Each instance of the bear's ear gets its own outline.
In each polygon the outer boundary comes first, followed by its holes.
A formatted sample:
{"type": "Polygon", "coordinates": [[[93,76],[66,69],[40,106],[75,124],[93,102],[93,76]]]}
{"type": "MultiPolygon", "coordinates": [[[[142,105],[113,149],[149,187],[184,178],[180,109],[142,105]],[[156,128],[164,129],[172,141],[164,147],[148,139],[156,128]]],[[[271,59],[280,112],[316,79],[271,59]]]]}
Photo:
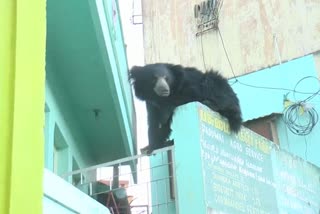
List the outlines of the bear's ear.
{"type": "Polygon", "coordinates": [[[134,66],[130,69],[129,74],[129,81],[132,83],[136,80],[139,74],[138,72],[139,72],[144,68],[140,66],[134,66]]]}
{"type": "Polygon", "coordinates": [[[183,67],[181,65],[177,65],[169,64],[167,66],[171,73],[173,74],[175,82],[175,87],[180,88],[180,85],[181,87],[184,80],[184,76],[185,72],[183,67]]]}
{"type": "Polygon", "coordinates": [[[137,72],[139,72],[143,70],[143,67],[141,66],[133,66],[130,71],[130,72],[133,76],[137,74],[137,72]]]}
{"type": "Polygon", "coordinates": [[[142,71],[144,67],[140,66],[133,66],[130,71],[130,78],[134,79],[140,74],[138,73],[142,71]]]}

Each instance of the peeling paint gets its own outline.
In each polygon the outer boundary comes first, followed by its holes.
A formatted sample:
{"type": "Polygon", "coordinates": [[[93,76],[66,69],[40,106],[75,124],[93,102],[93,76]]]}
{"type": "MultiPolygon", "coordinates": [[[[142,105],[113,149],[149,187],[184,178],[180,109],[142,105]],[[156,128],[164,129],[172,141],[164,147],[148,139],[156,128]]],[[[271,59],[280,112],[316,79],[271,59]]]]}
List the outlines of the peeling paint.
{"type": "MultiPolygon", "coordinates": [[[[254,1],[248,0],[231,0],[224,2],[221,10],[219,27],[222,34],[229,57],[237,75],[239,75],[250,72],[279,63],[279,54],[284,62],[313,52],[320,49],[320,0],[303,0],[299,1],[287,0],[279,1],[273,0],[269,1],[265,0],[254,1]],[[274,36],[276,36],[279,53],[276,54],[277,50],[275,45],[274,36]]],[[[205,63],[207,68],[212,68],[220,70],[227,76],[231,76],[230,67],[217,32],[211,31],[202,36],[202,38],[195,36],[196,30],[196,22],[193,17],[193,6],[200,3],[202,0],[194,0],[190,1],[180,0],[166,0],[162,1],[150,0],[142,0],[144,20],[144,32],[145,62],[150,63],[164,61],[203,68],[205,63]],[[202,55],[202,48],[204,53],[204,61],[202,55]],[[201,38],[202,39],[203,49],[201,46],[201,38]]]]}

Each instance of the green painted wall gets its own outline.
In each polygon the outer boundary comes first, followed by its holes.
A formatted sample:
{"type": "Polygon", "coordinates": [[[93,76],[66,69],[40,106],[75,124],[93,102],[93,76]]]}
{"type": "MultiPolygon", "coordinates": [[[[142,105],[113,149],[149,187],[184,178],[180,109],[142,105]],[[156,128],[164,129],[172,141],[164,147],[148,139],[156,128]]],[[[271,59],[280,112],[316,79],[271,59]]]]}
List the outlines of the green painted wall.
{"type": "Polygon", "coordinates": [[[110,86],[112,86],[111,91],[115,104],[119,106],[116,111],[118,119],[121,123],[121,131],[128,154],[135,154],[135,145],[134,145],[136,136],[135,123],[135,117],[132,93],[130,86],[128,83],[128,70],[121,24],[117,1],[111,1],[99,0],[94,3],[90,1],[91,10],[94,24],[95,24],[98,41],[102,57],[106,60],[105,65],[110,86]]]}
{"type": "MultiPolygon", "coordinates": [[[[105,10],[104,1],[71,0],[67,2],[59,0],[48,0],[47,5],[47,13],[48,17],[47,28],[47,38],[46,61],[47,80],[58,99],[62,100],[63,110],[67,110],[67,116],[72,115],[73,118],[68,117],[67,123],[81,133],[81,139],[78,147],[88,158],[93,164],[102,163],[136,154],[135,141],[134,112],[132,103],[131,90],[127,76],[128,71],[123,41],[121,35],[120,20],[115,23],[115,32],[118,36],[114,37],[111,29],[112,25],[108,22],[111,11],[105,10]],[[106,151],[111,151],[106,156],[106,151]],[[62,14],[70,14],[65,16],[62,14]]],[[[117,6],[114,12],[117,16],[117,6]]],[[[111,1],[106,1],[106,6],[111,1]]]]}
{"type": "Polygon", "coordinates": [[[200,127],[199,118],[196,110],[198,103],[190,103],[190,104],[182,106],[177,109],[173,119],[172,128],[172,137],[175,142],[175,164],[177,197],[178,209],[177,213],[206,213],[204,195],[204,186],[201,168],[201,161],[199,141],[200,135],[200,127]]]}
{"type": "Polygon", "coordinates": [[[151,189],[152,199],[151,201],[152,213],[157,214],[167,213],[170,214],[175,214],[176,210],[174,200],[170,194],[170,187],[169,168],[167,164],[168,162],[168,154],[166,151],[150,157],[150,162],[158,165],[153,165],[153,168],[151,168],[150,173],[153,181],[151,184],[151,189]]]}
{"type": "Polygon", "coordinates": [[[107,15],[107,20],[110,36],[112,42],[113,52],[115,56],[116,63],[118,70],[118,76],[121,86],[123,90],[126,106],[129,115],[132,115],[134,113],[132,108],[133,102],[131,90],[130,86],[128,83],[128,66],[127,62],[126,49],[124,41],[123,33],[122,29],[121,20],[118,1],[114,0],[108,1],[104,0],[104,4],[107,15]]]}
{"type": "MultiPolygon", "coordinates": [[[[172,203],[172,207],[166,207],[166,203],[171,200],[168,188],[169,186],[169,181],[154,182],[151,187],[153,212],[158,214],[165,213],[171,214],[180,213],[205,213],[205,209],[203,185],[203,181],[201,175],[201,162],[199,142],[199,119],[197,114],[195,114],[194,109],[196,107],[197,103],[193,103],[181,107],[175,113],[172,125],[172,137],[175,141],[175,146],[173,151],[175,172],[175,196],[176,204],[172,203]],[[163,204],[159,208],[154,206],[160,203],[163,204]],[[200,188],[195,188],[196,185],[200,188]]],[[[151,170],[151,176],[152,180],[157,180],[168,176],[169,169],[167,165],[158,168],[158,166],[168,162],[167,155],[162,156],[162,152],[150,157],[151,166],[156,168],[151,170]]]]}
{"type": "MultiPolygon", "coordinates": [[[[60,133],[60,140],[62,137],[70,152],[81,168],[86,167],[91,165],[91,161],[87,158],[91,157],[87,154],[86,154],[84,149],[80,149],[86,144],[85,138],[82,134],[79,127],[75,121],[74,117],[71,112],[70,108],[67,104],[67,100],[58,86],[52,86],[48,80],[46,83],[46,105],[48,106],[48,110],[46,113],[47,118],[46,119],[45,133],[46,133],[45,141],[46,155],[46,168],[53,170],[54,158],[54,142],[57,135],[57,126],[60,133]]],[[[72,167],[69,161],[66,163],[70,171],[72,167]]]]}
{"type": "Polygon", "coordinates": [[[44,170],[44,179],[43,184],[44,188],[43,203],[43,209],[41,213],[46,214],[60,214],[83,213],[106,214],[110,214],[109,210],[104,206],[86,194],[82,192],[65,181],[53,173],[47,170],[44,170]]]}
{"type": "MultiPolygon", "coordinates": [[[[281,149],[271,142],[248,129],[244,128],[236,135],[230,133],[227,120],[199,103],[190,103],[178,108],[174,117],[172,126],[173,130],[172,136],[175,141],[175,156],[177,199],[177,208],[176,213],[206,213],[208,209],[212,212],[237,213],[301,213],[305,212],[316,213],[320,210],[320,185],[319,181],[320,169],[302,159],[295,156],[281,149]]],[[[159,184],[158,189],[163,188],[163,184],[159,184]]]]}
{"type": "MultiPolygon", "coordinates": [[[[104,11],[106,18],[104,25],[106,25],[109,35],[110,43],[106,45],[108,46],[109,55],[115,60],[111,62],[111,66],[114,70],[115,83],[120,85],[116,87],[119,88],[119,93],[124,97],[122,97],[124,101],[126,113],[132,118],[133,113],[133,99],[130,84],[128,84],[128,69],[126,51],[122,30],[119,7],[117,0],[100,0],[101,4],[97,3],[97,7],[103,6],[104,11]]],[[[130,127],[133,128],[132,124],[129,124],[130,127]]]]}

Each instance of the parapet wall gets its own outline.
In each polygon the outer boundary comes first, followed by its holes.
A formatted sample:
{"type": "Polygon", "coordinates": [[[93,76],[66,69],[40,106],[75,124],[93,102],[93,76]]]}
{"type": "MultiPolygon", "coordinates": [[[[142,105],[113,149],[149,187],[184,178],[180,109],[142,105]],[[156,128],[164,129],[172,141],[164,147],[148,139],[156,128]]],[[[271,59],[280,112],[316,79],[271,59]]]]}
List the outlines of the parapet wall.
{"type": "Polygon", "coordinates": [[[227,121],[218,114],[199,103],[191,103],[177,108],[172,125],[172,134],[175,144],[175,164],[178,213],[217,213],[221,212],[228,213],[318,213],[320,209],[320,169],[302,159],[281,150],[277,145],[252,131],[243,127],[237,135],[230,134],[227,121]]]}

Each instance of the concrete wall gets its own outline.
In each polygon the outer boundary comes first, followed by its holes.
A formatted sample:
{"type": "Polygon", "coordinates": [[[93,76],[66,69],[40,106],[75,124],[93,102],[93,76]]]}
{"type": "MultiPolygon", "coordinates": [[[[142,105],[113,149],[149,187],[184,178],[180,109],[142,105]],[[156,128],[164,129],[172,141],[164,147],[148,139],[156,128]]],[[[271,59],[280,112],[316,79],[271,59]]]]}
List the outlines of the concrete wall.
{"type": "MultiPolygon", "coordinates": [[[[320,2],[316,0],[305,0],[297,1],[287,0],[279,1],[274,0],[270,1],[264,0],[259,1],[241,0],[233,0],[231,1],[224,1],[220,14],[220,22],[219,26],[227,51],[236,75],[242,74],[256,70],[276,64],[280,62],[299,57],[316,51],[320,49],[320,2]]],[[[179,63],[204,68],[204,60],[207,68],[212,68],[220,70],[227,76],[232,76],[222,45],[219,35],[216,31],[211,31],[205,34],[201,37],[196,37],[196,22],[194,18],[193,11],[194,5],[200,3],[200,0],[193,0],[189,1],[181,0],[167,0],[163,1],[151,0],[142,0],[143,10],[145,63],[151,63],[161,61],[179,63]],[[203,55],[202,52],[201,43],[203,43],[203,55]]]]}

